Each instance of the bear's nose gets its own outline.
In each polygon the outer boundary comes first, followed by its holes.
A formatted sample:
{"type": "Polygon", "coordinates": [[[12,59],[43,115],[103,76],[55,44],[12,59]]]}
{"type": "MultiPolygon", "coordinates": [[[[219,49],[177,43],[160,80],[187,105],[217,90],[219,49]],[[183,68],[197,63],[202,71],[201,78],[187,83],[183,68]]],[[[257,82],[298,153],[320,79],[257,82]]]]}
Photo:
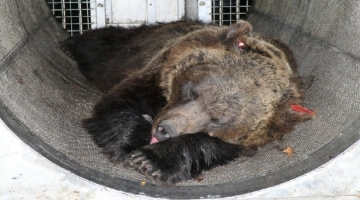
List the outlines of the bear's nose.
{"type": "Polygon", "coordinates": [[[156,129],[155,137],[160,141],[162,141],[176,136],[176,132],[174,127],[173,126],[169,121],[165,120],[160,123],[159,124],[156,129]]]}
{"type": "Polygon", "coordinates": [[[167,132],[164,127],[160,126],[158,126],[156,130],[155,137],[160,141],[162,141],[170,138],[170,136],[167,132]]]}

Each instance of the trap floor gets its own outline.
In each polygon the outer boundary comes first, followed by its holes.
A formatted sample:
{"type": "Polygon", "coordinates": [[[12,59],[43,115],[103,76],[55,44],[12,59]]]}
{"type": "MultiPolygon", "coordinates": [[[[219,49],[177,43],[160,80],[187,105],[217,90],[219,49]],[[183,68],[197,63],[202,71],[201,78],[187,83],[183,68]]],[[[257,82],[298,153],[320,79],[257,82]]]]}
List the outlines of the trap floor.
{"type": "MultiPolygon", "coordinates": [[[[126,193],[108,188],[83,179],[49,161],[28,146],[13,133],[0,121],[0,145],[3,149],[0,153],[0,176],[2,181],[0,185],[0,199],[67,199],[90,200],[104,199],[109,200],[139,200],[156,199],[145,196],[126,193]]],[[[225,198],[228,200],[250,199],[254,200],[261,199],[285,199],[289,198],[294,199],[327,199],[358,199],[359,194],[360,176],[360,170],[354,170],[360,168],[360,141],[352,146],[337,157],[318,168],[308,173],[293,180],[275,186],[251,193],[225,198]]],[[[213,195],[212,198],[221,199],[221,197],[215,198],[213,195]]]]}
{"type": "Polygon", "coordinates": [[[56,23],[43,0],[0,1],[1,18],[0,23],[0,117],[10,129],[30,147],[57,165],[90,181],[124,192],[136,194],[143,194],[154,197],[178,198],[222,197],[239,195],[280,184],[305,174],[317,168],[340,154],[360,139],[360,92],[360,53],[358,33],[360,29],[360,4],[357,0],[343,1],[300,0],[257,0],[248,19],[253,25],[255,31],[281,38],[293,48],[301,66],[300,73],[304,76],[316,76],[307,93],[306,106],[316,110],[318,114],[315,120],[309,121],[298,126],[294,132],[288,135],[279,143],[273,143],[261,148],[256,156],[251,158],[241,158],[230,164],[204,173],[203,182],[188,181],[175,186],[162,186],[152,182],[137,172],[120,166],[111,164],[94,144],[88,135],[80,126],[80,119],[90,115],[92,106],[99,97],[98,93],[90,88],[77,70],[74,62],[61,52],[58,43],[67,37],[64,30],[56,23]],[[277,145],[293,147],[295,153],[290,157],[278,150],[277,145]]]}

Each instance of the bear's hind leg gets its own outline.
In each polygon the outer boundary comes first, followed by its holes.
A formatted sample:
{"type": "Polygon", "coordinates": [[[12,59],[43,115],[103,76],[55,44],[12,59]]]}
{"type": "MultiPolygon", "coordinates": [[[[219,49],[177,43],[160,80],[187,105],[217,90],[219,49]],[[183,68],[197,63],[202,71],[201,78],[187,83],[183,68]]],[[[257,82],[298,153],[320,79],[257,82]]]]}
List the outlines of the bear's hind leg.
{"type": "Polygon", "coordinates": [[[217,166],[225,164],[240,156],[243,151],[242,146],[227,143],[219,139],[204,133],[198,133],[192,134],[183,135],[150,145],[134,151],[129,154],[127,160],[127,164],[138,169],[147,176],[156,181],[169,184],[173,184],[178,182],[195,178],[200,175],[203,170],[207,170],[217,166]]]}

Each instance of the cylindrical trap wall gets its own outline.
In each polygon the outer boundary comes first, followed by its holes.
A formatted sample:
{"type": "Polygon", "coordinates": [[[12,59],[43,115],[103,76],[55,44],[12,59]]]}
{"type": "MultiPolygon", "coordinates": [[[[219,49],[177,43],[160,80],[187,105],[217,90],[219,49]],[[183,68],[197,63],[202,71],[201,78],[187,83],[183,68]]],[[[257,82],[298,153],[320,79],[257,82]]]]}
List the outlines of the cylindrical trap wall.
{"type": "Polygon", "coordinates": [[[248,19],[253,25],[255,31],[280,38],[286,42],[293,48],[301,66],[300,73],[304,76],[315,76],[314,82],[307,92],[306,106],[317,110],[317,118],[302,124],[292,133],[285,136],[282,143],[294,148],[295,154],[290,158],[278,151],[274,143],[261,148],[256,156],[251,158],[241,158],[227,165],[203,173],[205,178],[202,182],[189,181],[173,186],[163,186],[152,182],[137,172],[118,165],[111,164],[95,145],[89,136],[80,126],[80,121],[90,115],[93,104],[99,98],[99,94],[88,86],[85,80],[77,70],[75,62],[68,58],[60,49],[58,43],[67,37],[65,33],[55,21],[44,0],[14,0],[0,2],[0,53],[1,57],[0,72],[0,117],[23,141],[50,160],[80,176],[100,184],[131,193],[157,197],[178,198],[222,197],[237,195],[282,183],[312,170],[339,154],[360,138],[360,105],[359,101],[360,81],[360,38],[358,34],[360,30],[360,2],[353,0],[346,1],[296,0],[257,0],[248,19]]]}

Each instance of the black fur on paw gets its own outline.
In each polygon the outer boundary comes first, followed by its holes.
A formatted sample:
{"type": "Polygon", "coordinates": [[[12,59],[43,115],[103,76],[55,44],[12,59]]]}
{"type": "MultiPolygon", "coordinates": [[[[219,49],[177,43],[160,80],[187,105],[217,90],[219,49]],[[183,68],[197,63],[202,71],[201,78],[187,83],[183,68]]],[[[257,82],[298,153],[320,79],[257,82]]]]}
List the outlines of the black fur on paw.
{"type": "Polygon", "coordinates": [[[136,149],[140,148],[143,146],[150,144],[151,136],[151,124],[143,117],[130,110],[123,110],[110,113],[102,114],[103,115],[98,114],[90,118],[83,121],[83,125],[90,135],[91,134],[95,142],[98,146],[102,148],[103,153],[107,155],[112,162],[116,163],[125,159],[125,156],[136,149]]]}
{"type": "Polygon", "coordinates": [[[217,166],[225,164],[237,158],[243,151],[243,147],[241,146],[228,143],[204,133],[198,133],[192,134],[183,135],[153,144],[134,151],[129,154],[125,162],[127,166],[131,166],[137,169],[152,179],[156,181],[168,184],[172,184],[198,177],[202,172],[203,170],[207,170],[217,166]]]}

